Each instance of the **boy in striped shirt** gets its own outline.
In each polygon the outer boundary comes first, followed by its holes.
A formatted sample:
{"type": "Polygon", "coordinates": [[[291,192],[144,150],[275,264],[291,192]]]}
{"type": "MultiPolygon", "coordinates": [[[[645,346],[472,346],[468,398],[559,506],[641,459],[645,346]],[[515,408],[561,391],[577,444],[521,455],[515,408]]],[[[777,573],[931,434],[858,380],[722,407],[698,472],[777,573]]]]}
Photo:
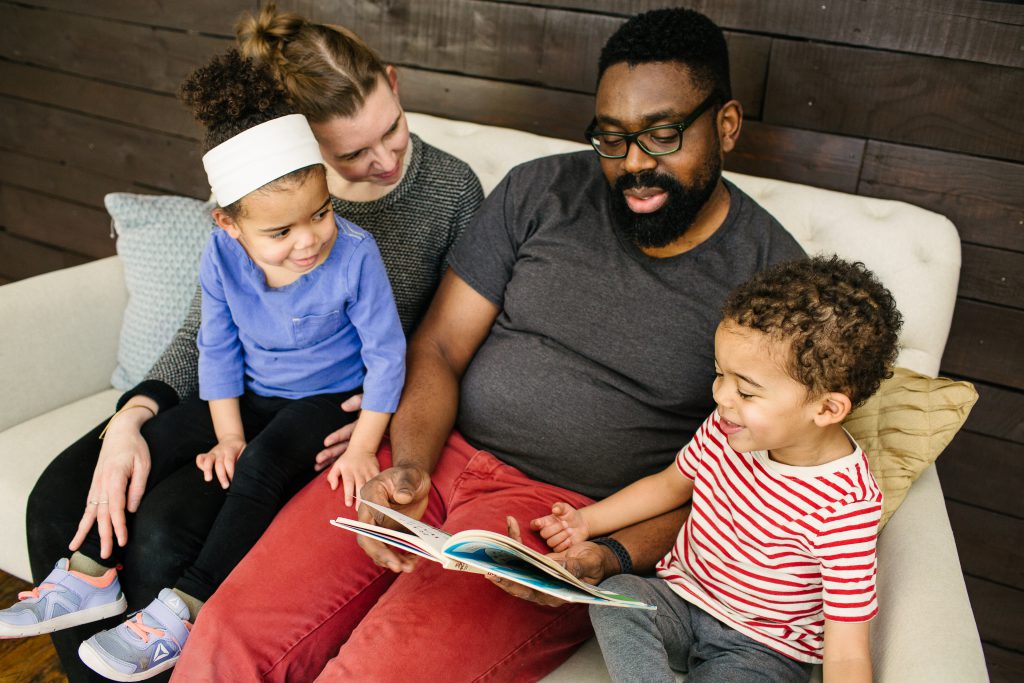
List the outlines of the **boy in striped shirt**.
{"type": "Polygon", "coordinates": [[[657,566],[657,578],[619,574],[600,586],[657,605],[657,612],[591,607],[591,617],[609,670],[616,681],[673,681],[673,670],[686,672],[688,681],[807,681],[813,664],[824,663],[825,681],[871,680],[868,622],[877,612],[875,547],[883,497],[870,472],[866,456],[841,425],[846,415],[875,392],[895,362],[901,318],[891,295],[862,264],[822,257],[776,265],[735,290],[726,302],[715,338],[716,378],[713,389],[717,408],[666,470],[640,480],[599,503],[577,510],[562,502],[532,524],[556,551],[693,502],[674,547],[657,566]]]}

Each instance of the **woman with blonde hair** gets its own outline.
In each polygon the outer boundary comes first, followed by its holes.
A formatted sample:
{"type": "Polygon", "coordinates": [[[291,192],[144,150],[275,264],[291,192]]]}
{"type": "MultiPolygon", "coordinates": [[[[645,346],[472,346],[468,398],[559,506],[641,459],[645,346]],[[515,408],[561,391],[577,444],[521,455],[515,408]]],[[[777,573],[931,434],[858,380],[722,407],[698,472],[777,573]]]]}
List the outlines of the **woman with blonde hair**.
{"type": "MultiPolygon", "coordinates": [[[[420,320],[447,265],[448,252],[473,217],[484,195],[479,182],[467,164],[429,145],[409,132],[398,94],[397,73],[353,33],[341,27],[317,24],[269,5],[254,16],[243,17],[238,26],[239,51],[269,66],[295,109],[308,118],[328,169],[328,185],[335,212],[370,233],[379,246],[405,334],[409,337],[420,320]]],[[[53,558],[67,554],[67,538],[97,527],[102,558],[110,558],[115,543],[122,548],[120,581],[130,611],[144,608],[146,600],[196,560],[226,495],[217,480],[208,483],[194,464],[187,464],[155,485],[146,486],[152,462],[150,451],[175,438],[171,420],[160,419],[198,391],[198,356],[196,337],[200,322],[200,299],[198,290],[184,324],[144,381],[120,397],[115,415],[74,443],[53,461],[37,482],[28,504],[28,537],[34,579],[41,582],[53,569],[53,558]],[[103,505],[84,505],[82,501],[104,501],[103,505]]],[[[114,627],[121,621],[117,617],[53,634],[53,639],[70,681],[103,680],[82,666],[77,654],[79,645],[97,630],[114,627]]],[[[329,435],[315,469],[325,470],[345,449],[352,432],[351,425],[329,435]]],[[[355,397],[341,406],[346,411],[358,410],[361,402],[355,397]]],[[[309,485],[329,487],[325,476],[309,485]]],[[[74,571],[96,571],[97,567],[70,567],[74,571]]]]}
{"type": "Polygon", "coordinates": [[[395,68],[386,64],[357,36],[346,28],[309,22],[298,15],[282,12],[270,5],[255,15],[245,15],[237,26],[237,40],[241,54],[266,63],[281,82],[295,108],[308,119],[321,148],[323,157],[330,170],[328,181],[336,212],[370,231],[381,246],[406,332],[410,332],[428,304],[444,267],[446,254],[483,199],[479,183],[466,164],[411,135],[398,95],[398,80],[395,68]],[[426,244],[426,248],[409,248],[426,244]]]}

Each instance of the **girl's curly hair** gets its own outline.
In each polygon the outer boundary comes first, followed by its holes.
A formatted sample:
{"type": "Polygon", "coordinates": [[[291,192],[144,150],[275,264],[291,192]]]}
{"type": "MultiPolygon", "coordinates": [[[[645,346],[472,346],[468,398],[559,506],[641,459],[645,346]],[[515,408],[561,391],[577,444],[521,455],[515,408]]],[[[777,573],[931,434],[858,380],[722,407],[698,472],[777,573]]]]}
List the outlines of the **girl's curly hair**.
{"type": "Polygon", "coordinates": [[[179,88],[179,97],[192,110],[194,118],[205,127],[204,152],[240,133],[259,124],[295,112],[289,103],[286,95],[267,66],[242,56],[235,48],[215,57],[208,64],[195,70],[179,88]]]}
{"type": "MultiPolygon", "coordinates": [[[[250,58],[243,57],[235,48],[216,56],[206,65],[193,71],[179,89],[179,97],[191,109],[196,120],[204,126],[205,132],[202,147],[205,152],[252,127],[283,116],[296,113],[287,96],[267,66],[250,58]]],[[[317,165],[298,169],[265,185],[263,189],[272,189],[285,182],[302,182],[321,167],[317,165]]],[[[222,209],[235,219],[245,214],[241,198],[222,209]]]]}
{"type": "Polygon", "coordinates": [[[863,263],[845,261],[834,255],[782,263],[770,267],[733,291],[723,305],[722,318],[763,333],[772,339],[788,343],[789,357],[784,361],[791,376],[806,387],[811,395],[838,391],[849,397],[855,408],[876,392],[882,380],[891,376],[898,350],[898,336],[903,321],[892,295],[863,263]]]}

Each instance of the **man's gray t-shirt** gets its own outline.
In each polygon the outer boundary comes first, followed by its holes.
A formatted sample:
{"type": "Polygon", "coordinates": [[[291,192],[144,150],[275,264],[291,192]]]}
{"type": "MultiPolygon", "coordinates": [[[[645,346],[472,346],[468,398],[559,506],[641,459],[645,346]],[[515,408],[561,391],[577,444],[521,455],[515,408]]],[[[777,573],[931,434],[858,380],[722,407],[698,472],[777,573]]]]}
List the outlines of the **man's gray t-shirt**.
{"type": "Polygon", "coordinates": [[[463,377],[457,427],[472,445],[489,452],[533,478],[599,499],[666,466],[713,409],[714,350],[713,339],[723,301],[731,289],[770,264],[805,256],[796,241],[761,207],[730,183],[730,209],[722,226],[706,241],[686,253],[664,259],[649,258],[612,226],[609,188],[592,151],[542,158],[514,168],[486,200],[450,257],[450,265],[471,287],[502,310],[463,377]]]}

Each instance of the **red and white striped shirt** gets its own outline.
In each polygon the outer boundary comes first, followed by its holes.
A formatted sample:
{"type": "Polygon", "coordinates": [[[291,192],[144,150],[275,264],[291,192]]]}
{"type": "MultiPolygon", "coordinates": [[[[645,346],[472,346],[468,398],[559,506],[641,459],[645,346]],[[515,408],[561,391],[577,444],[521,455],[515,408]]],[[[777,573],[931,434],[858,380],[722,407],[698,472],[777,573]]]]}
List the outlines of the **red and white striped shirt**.
{"type": "Polygon", "coordinates": [[[684,599],[746,635],[794,659],[810,663],[822,662],[824,619],[855,622],[869,620],[878,612],[875,589],[877,531],[882,509],[882,493],[869,470],[867,457],[858,446],[850,455],[816,467],[795,467],[772,461],[764,450],[740,454],[730,448],[715,413],[705,421],[691,442],[675,458],[680,473],[694,481],[691,514],[680,531],[673,549],[658,563],[657,572],[684,599]]]}

